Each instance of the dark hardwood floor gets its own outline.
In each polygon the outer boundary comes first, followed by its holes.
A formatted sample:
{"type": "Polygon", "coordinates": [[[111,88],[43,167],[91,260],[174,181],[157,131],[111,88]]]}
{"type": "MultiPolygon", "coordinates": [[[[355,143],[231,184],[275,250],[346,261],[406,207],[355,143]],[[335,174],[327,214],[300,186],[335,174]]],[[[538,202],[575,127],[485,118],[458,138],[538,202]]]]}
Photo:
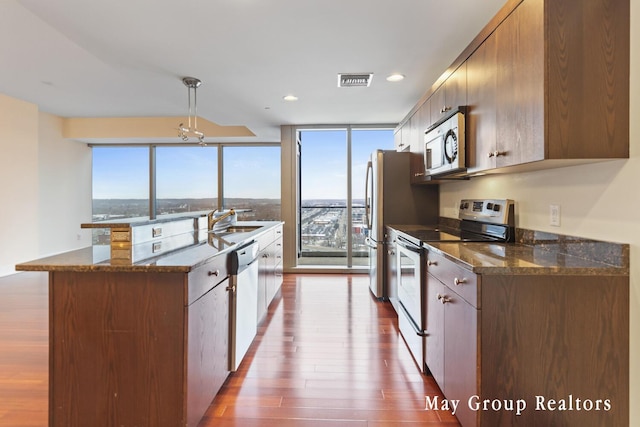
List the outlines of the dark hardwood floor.
{"type": "MultiPolygon", "coordinates": [[[[431,378],[420,375],[397,330],[394,311],[389,304],[377,302],[369,293],[366,275],[286,275],[281,293],[272,304],[256,338],[238,372],[231,374],[198,427],[228,426],[261,427],[404,426],[457,426],[457,421],[449,412],[425,411],[425,395],[440,395],[440,391],[431,378]]],[[[23,427],[47,426],[48,363],[48,299],[47,275],[43,273],[23,273],[0,279],[0,426],[23,427]]]]}

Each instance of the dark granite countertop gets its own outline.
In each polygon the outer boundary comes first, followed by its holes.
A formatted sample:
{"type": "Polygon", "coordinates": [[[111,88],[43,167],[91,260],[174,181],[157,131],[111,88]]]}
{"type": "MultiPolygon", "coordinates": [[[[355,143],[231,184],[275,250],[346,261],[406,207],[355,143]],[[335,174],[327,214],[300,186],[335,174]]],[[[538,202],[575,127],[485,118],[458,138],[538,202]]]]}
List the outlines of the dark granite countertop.
{"type": "MultiPolygon", "coordinates": [[[[523,229],[516,229],[516,243],[476,242],[422,242],[426,249],[435,251],[464,268],[479,274],[549,274],[594,275],[629,275],[629,245],[523,229]]],[[[426,226],[400,225],[391,227],[401,232],[408,233],[426,226]]],[[[441,224],[439,228],[451,231],[450,224],[441,224]]]]}
{"type": "Polygon", "coordinates": [[[538,245],[533,246],[516,243],[468,242],[461,243],[439,242],[430,242],[424,246],[430,250],[434,250],[455,263],[478,274],[541,274],[592,275],[629,275],[629,270],[628,266],[615,265],[563,253],[538,245]]]}
{"type": "Polygon", "coordinates": [[[126,218],[120,219],[113,219],[81,224],[81,228],[110,228],[125,227],[138,226],[152,224],[159,224],[169,222],[173,222],[177,220],[186,219],[184,220],[206,217],[208,212],[206,211],[198,211],[196,212],[191,212],[163,215],[154,219],[147,217],[126,218]]]}
{"type": "Polygon", "coordinates": [[[194,244],[153,258],[146,259],[137,263],[127,264],[112,262],[110,245],[97,245],[23,263],[16,265],[16,271],[71,271],[84,272],[99,271],[122,272],[188,272],[203,264],[212,258],[221,254],[226,253],[245,242],[248,242],[282,223],[278,221],[248,221],[238,223],[237,225],[253,226],[260,225],[261,227],[253,231],[232,233],[211,233],[195,231],[189,234],[194,235],[194,244]]]}

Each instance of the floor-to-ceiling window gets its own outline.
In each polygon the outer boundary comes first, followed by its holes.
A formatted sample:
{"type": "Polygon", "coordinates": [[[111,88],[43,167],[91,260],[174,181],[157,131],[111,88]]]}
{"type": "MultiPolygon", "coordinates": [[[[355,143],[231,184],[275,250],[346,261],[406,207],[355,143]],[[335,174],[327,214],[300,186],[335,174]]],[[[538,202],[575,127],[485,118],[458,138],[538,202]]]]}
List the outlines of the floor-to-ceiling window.
{"type": "MultiPolygon", "coordinates": [[[[111,145],[93,146],[93,220],[97,221],[121,218],[149,217],[226,208],[236,208],[250,211],[239,219],[265,220],[279,220],[281,203],[280,188],[280,144],[245,145],[213,144],[203,147],[196,145],[150,145],[115,146],[111,145]]],[[[94,242],[99,241],[99,237],[94,236],[94,242]]]]}
{"type": "Polygon", "coordinates": [[[364,246],[365,230],[363,226],[365,177],[366,167],[371,152],[377,149],[393,149],[393,130],[389,128],[360,128],[349,126],[342,128],[302,128],[298,129],[299,153],[299,215],[298,240],[299,244],[297,266],[326,266],[347,267],[368,265],[367,252],[364,246]]]}
{"type": "Polygon", "coordinates": [[[156,180],[155,200],[156,216],[195,211],[211,210],[217,207],[218,189],[218,147],[180,146],[157,146],[155,150],[156,180]]]}
{"type": "Polygon", "coordinates": [[[281,153],[280,146],[244,146],[224,145],[222,157],[223,161],[223,207],[229,209],[233,208],[238,210],[238,220],[279,220],[281,216],[281,153]]]}
{"type": "Polygon", "coordinates": [[[94,146],[93,150],[92,179],[92,199],[93,221],[97,221],[118,218],[128,218],[149,216],[149,148],[145,146],[104,146],[94,146]]]}

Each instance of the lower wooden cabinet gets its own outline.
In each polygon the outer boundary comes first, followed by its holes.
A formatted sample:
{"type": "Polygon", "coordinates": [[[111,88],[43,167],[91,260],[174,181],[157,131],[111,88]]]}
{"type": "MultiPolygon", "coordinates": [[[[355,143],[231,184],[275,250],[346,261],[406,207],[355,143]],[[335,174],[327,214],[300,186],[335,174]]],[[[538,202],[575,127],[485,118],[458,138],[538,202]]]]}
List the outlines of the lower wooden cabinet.
{"type": "Polygon", "coordinates": [[[228,281],[223,259],[219,267],[216,259],[213,263],[208,263],[190,272],[90,272],[58,271],[50,272],[50,312],[49,427],[101,427],[124,426],[157,427],[196,426],[228,374],[228,281]]]}
{"type": "Polygon", "coordinates": [[[196,426],[204,414],[229,374],[228,366],[229,334],[229,293],[227,289],[229,282],[228,277],[187,308],[187,388],[186,392],[187,414],[187,426],[196,426]]]}
{"type": "Polygon", "coordinates": [[[476,426],[622,426],[629,424],[629,277],[625,275],[556,274],[552,271],[528,274],[495,273],[489,274],[475,274],[434,251],[427,253],[427,284],[426,303],[427,314],[426,365],[448,400],[459,400],[456,416],[463,427],[476,426]]]}
{"type": "Polygon", "coordinates": [[[258,260],[259,264],[258,303],[258,323],[266,316],[267,310],[271,302],[282,285],[283,277],[283,272],[282,261],[283,251],[282,224],[266,232],[258,237],[258,241],[260,246],[260,251],[258,260]]]}
{"type": "Polygon", "coordinates": [[[458,406],[456,413],[458,419],[463,426],[475,426],[477,413],[471,410],[466,404],[470,396],[477,395],[479,391],[477,386],[478,372],[477,366],[478,360],[478,310],[433,275],[427,274],[427,314],[426,363],[430,372],[440,387],[447,399],[457,400],[465,403],[458,406]]]}

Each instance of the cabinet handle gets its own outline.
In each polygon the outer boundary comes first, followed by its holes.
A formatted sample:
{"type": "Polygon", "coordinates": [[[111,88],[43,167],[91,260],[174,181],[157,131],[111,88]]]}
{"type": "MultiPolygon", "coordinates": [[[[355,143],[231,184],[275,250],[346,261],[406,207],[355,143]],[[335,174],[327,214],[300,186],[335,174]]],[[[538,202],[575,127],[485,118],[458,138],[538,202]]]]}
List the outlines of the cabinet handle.
{"type": "Polygon", "coordinates": [[[447,106],[444,106],[440,111],[440,113],[445,113],[451,110],[451,107],[447,106]]]}
{"type": "Polygon", "coordinates": [[[425,173],[419,172],[415,173],[414,172],[414,177],[420,177],[425,176],[425,173]]]}
{"type": "Polygon", "coordinates": [[[217,276],[215,277],[219,276],[220,272],[219,270],[215,270],[213,271],[208,271],[208,275],[211,276],[217,276]]]}
{"type": "Polygon", "coordinates": [[[437,262],[436,261],[428,260],[427,261],[427,266],[436,266],[437,264],[437,262]]]}
{"type": "Polygon", "coordinates": [[[391,256],[395,255],[395,251],[391,250],[387,252],[389,253],[388,254],[391,256]]]}
{"type": "Polygon", "coordinates": [[[265,253],[265,254],[262,255],[263,258],[268,258],[269,256],[269,255],[265,253]]]}
{"type": "Polygon", "coordinates": [[[457,287],[458,286],[467,282],[466,278],[458,279],[456,276],[454,279],[454,283],[457,287]]]}
{"type": "Polygon", "coordinates": [[[489,158],[493,157],[506,156],[507,154],[507,152],[503,151],[496,151],[498,150],[491,152],[488,155],[489,158]]]}
{"type": "Polygon", "coordinates": [[[437,294],[437,299],[443,304],[450,302],[450,298],[445,295],[437,294]]]}
{"type": "Polygon", "coordinates": [[[235,292],[236,291],[236,287],[235,285],[231,285],[226,288],[227,291],[235,292]]]}

